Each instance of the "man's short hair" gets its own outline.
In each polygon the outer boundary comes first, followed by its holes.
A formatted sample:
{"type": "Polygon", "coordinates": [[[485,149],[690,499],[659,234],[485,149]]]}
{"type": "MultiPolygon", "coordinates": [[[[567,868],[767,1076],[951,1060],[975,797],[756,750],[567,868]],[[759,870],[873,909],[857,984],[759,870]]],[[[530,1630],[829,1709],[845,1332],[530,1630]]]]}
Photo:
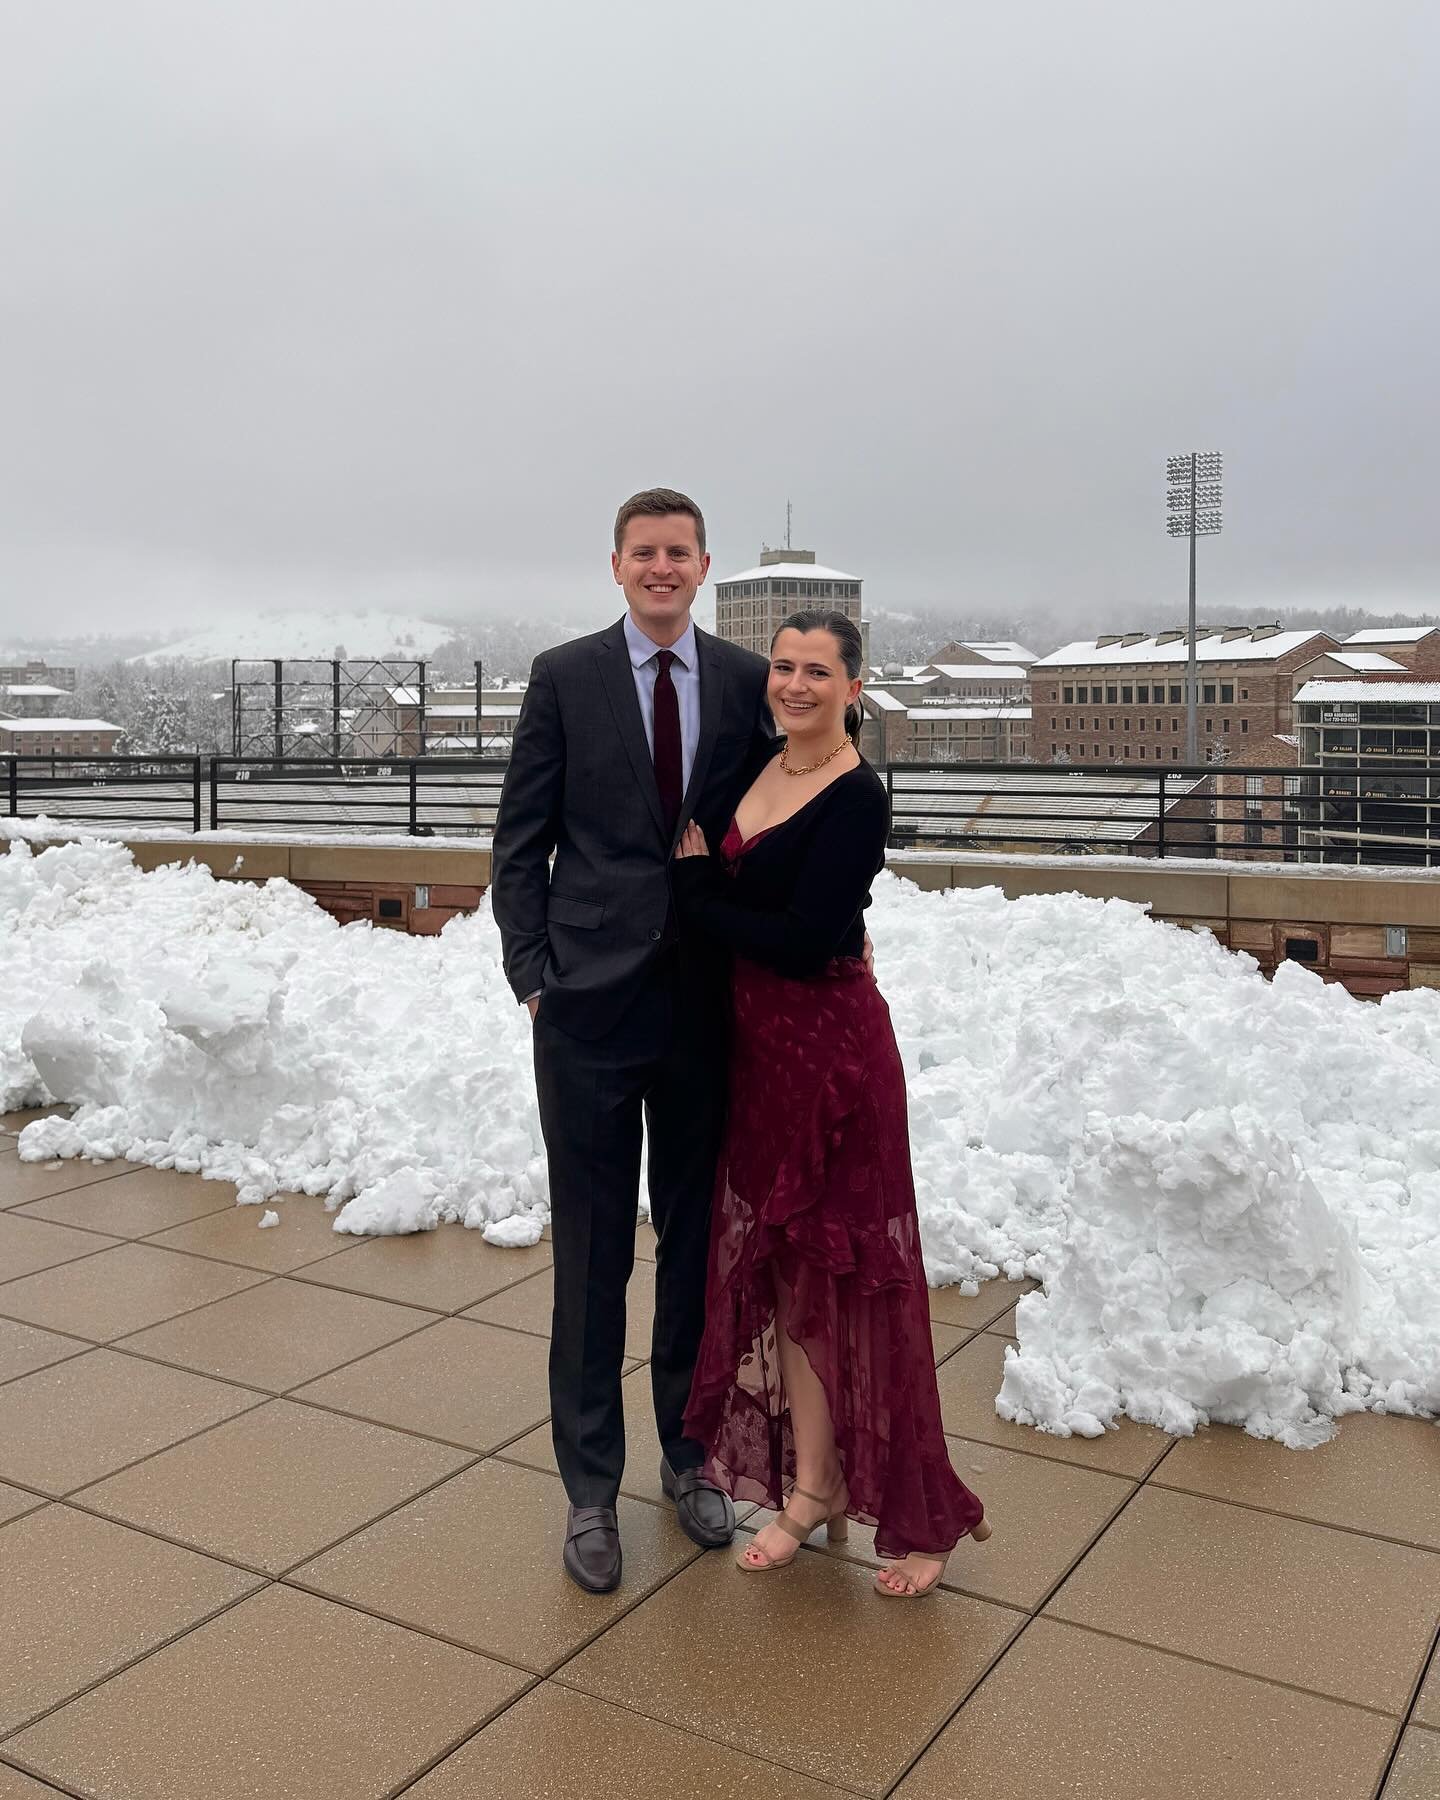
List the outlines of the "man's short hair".
{"type": "Polygon", "coordinates": [[[616,555],[622,554],[625,533],[628,523],[637,516],[661,517],[672,514],[686,514],[694,520],[700,554],[706,553],[706,533],[703,515],[696,503],[683,493],[665,488],[655,488],[634,494],[621,505],[615,518],[614,541],[616,555]]]}

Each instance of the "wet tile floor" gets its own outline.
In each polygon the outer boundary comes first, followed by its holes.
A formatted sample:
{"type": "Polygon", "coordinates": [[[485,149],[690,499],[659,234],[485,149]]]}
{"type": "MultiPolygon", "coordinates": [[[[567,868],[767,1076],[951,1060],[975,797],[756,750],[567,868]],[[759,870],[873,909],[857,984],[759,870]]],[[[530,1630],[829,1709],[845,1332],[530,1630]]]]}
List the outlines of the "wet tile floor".
{"type": "Polygon", "coordinates": [[[973,1298],[940,1291],[933,1306],[942,1403],[955,1467],[985,1498],[997,1531],[987,1546],[961,1545],[934,1597],[907,1606],[874,1595],[871,1534],[807,1549],[787,1573],[753,1579],[688,1543],[659,1492],[644,1356],[653,1301],[653,1233],[640,1227],[627,1344],[626,1582],[615,1595],[592,1599],[570,1586],[558,1566],[564,1503],[545,1426],[549,1248],[502,1251],[456,1226],[419,1238],[356,1240],[334,1234],[320,1201],[282,1199],[280,1229],[262,1232],[228,1185],[124,1165],[22,1163],[4,1134],[0,1165],[0,1800],[66,1795],[98,1800],[369,1800],[622,1793],[634,1800],[816,1800],[839,1795],[1048,1800],[1435,1800],[1440,1792],[1440,1427],[1361,1415],[1317,1452],[1295,1454],[1221,1427],[1184,1442],[1130,1424],[1098,1441],[1058,1440],[1003,1423],[991,1406],[1019,1289],[998,1281],[973,1298]]]}

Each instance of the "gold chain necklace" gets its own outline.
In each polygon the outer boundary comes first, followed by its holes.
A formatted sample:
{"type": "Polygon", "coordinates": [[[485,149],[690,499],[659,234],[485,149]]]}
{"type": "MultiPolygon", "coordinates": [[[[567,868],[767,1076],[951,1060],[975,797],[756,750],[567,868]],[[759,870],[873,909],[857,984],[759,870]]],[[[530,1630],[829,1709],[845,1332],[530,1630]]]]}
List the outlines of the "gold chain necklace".
{"type": "Polygon", "coordinates": [[[841,743],[817,761],[800,767],[792,767],[788,761],[788,743],[781,748],[780,765],[786,775],[798,777],[812,773],[823,767],[851,744],[848,736],[841,743]]]}

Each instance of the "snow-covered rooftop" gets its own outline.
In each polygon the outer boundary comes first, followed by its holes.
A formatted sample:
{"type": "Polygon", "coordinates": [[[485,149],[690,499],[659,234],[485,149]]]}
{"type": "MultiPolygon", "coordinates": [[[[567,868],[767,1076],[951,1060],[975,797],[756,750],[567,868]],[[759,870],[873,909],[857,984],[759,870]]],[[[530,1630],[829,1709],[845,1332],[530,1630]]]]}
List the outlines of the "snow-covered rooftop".
{"type": "MultiPolygon", "coordinates": [[[[1185,664],[1189,651],[1183,634],[1161,644],[1154,635],[1128,642],[1121,639],[1103,645],[1094,640],[1079,640],[1066,645],[1033,664],[1032,670],[1101,665],[1185,664]]],[[[1272,661],[1326,634],[1317,630],[1276,631],[1264,636],[1227,637],[1221,632],[1200,638],[1196,646],[1196,662],[1272,661]]]]}
{"type": "Polygon", "coordinates": [[[1417,642],[1433,632],[1440,631],[1440,626],[1431,624],[1427,625],[1365,628],[1350,634],[1343,640],[1347,645],[1377,644],[1392,643],[1396,644],[1417,642]]]}
{"type": "Polygon", "coordinates": [[[927,703],[919,706],[906,708],[910,720],[929,719],[953,720],[986,719],[1027,720],[1031,718],[1031,708],[1020,706],[952,706],[941,703],[927,703]]]}
{"type": "Polygon", "coordinates": [[[107,721],[95,719],[74,719],[58,717],[40,717],[36,718],[14,718],[0,719],[0,730],[14,734],[45,734],[85,732],[118,732],[120,727],[107,721]]]}
{"type": "Polygon", "coordinates": [[[959,681],[994,681],[999,680],[1024,681],[1027,677],[1027,672],[1023,666],[1002,663],[968,664],[936,663],[930,666],[946,678],[959,681]]]}
{"type": "MultiPolygon", "coordinates": [[[[457,719],[474,720],[476,712],[475,704],[446,704],[426,707],[426,719],[457,719]]],[[[481,711],[482,717],[518,717],[521,710],[520,704],[502,703],[491,703],[482,699],[481,711]]]]}
{"type": "Polygon", "coordinates": [[[0,688],[0,691],[12,697],[47,698],[68,696],[71,690],[43,684],[11,684],[0,688]]]}
{"type": "Polygon", "coordinates": [[[809,563],[780,562],[750,569],[719,579],[716,583],[717,588],[739,582],[754,581],[772,578],[822,580],[856,582],[862,578],[827,566],[809,563]]]}
{"type": "Polygon", "coordinates": [[[1015,641],[965,641],[966,648],[990,660],[998,661],[1031,663],[1037,660],[1036,655],[1015,641]]]}
{"type": "Polygon", "coordinates": [[[879,711],[902,712],[907,710],[905,703],[884,689],[872,686],[863,690],[864,697],[869,699],[879,711]]]}
{"type": "Polygon", "coordinates": [[[1318,680],[1307,682],[1295,695],[1296,703],[1345,701],[1355,704],[1440,703],[1440,682],[1318,680]]]}
{"type": "Polygon", "coordinates": [[[1407,666],[1379,652],[1354,651],[1334,651],[1325,653],[1332,660],[1359,673],[1374,673],[1403,672],[1407,666]]]}

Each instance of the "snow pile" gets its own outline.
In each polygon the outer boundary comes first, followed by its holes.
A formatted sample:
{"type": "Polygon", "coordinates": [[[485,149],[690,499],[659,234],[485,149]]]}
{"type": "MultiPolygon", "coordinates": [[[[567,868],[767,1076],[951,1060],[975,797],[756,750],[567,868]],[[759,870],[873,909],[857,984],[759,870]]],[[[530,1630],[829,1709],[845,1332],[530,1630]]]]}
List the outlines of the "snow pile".
{"type": "MultiPolygon", "coordinates": [[[[1365,1005],[1293,964],[1269,981],[1206,936],[1154,923],[1136,906],[1063,895],[1006,901],[996,889],[927,894],[887,875],[877,883],[870,925],[908,1072],[916,1185],[930,1277],[938,1283],[1034,1274],[1047,1288],[1022,1300],[998,1410],[1051,1431],[1095,1433],[1124,1413],[1181,1432],[1214,1418],[1299,1445],[1324,1435],[1329,1417],[1362,1405],[1429,1413],[1440,1410],[1440,994],[1417,990],[1365,1005]]],[[[76,1100],[76,1117],[27,1127],[22,1156],[118,1156],[235,1179],[253,1202],[287,1189],[330,1196],[340,1230],[421,1230],[458,1217],[500,1243],[534,1242],[545,1219],[544,1164],[531,1082],[527,1018],[504,984],[488,908],[429,939],[335,925],[295,888],[217,884],[203,867],[137,873],[122,847],[89,840],[34,853],[21,843],[0,864],[0,1105],[76,1100]]]]}
{"type": "Polygon", "coordinates": [[[498,936],[486,912],[429,939],[337,925],[302,891],[278,880],[258,887],[216,881],[203,866],[172,866],[143,875],[120,844],[90,840],[33,853],[20,843],[0,863],[0,1110],[57,1099],[81,1102],[74,1119],[41,1121],[22,1138],[21,1155],[119,1157],[235,1181],[247,1203],[287,1190],[326,1195],[338,1206],[337,1229],[379,1233],[414,1230],[457,1218],[504,1242],[538,1238],[546,1212],[544,1165],[531,1088],[528,1023],[500,978],[498,936]]]}

